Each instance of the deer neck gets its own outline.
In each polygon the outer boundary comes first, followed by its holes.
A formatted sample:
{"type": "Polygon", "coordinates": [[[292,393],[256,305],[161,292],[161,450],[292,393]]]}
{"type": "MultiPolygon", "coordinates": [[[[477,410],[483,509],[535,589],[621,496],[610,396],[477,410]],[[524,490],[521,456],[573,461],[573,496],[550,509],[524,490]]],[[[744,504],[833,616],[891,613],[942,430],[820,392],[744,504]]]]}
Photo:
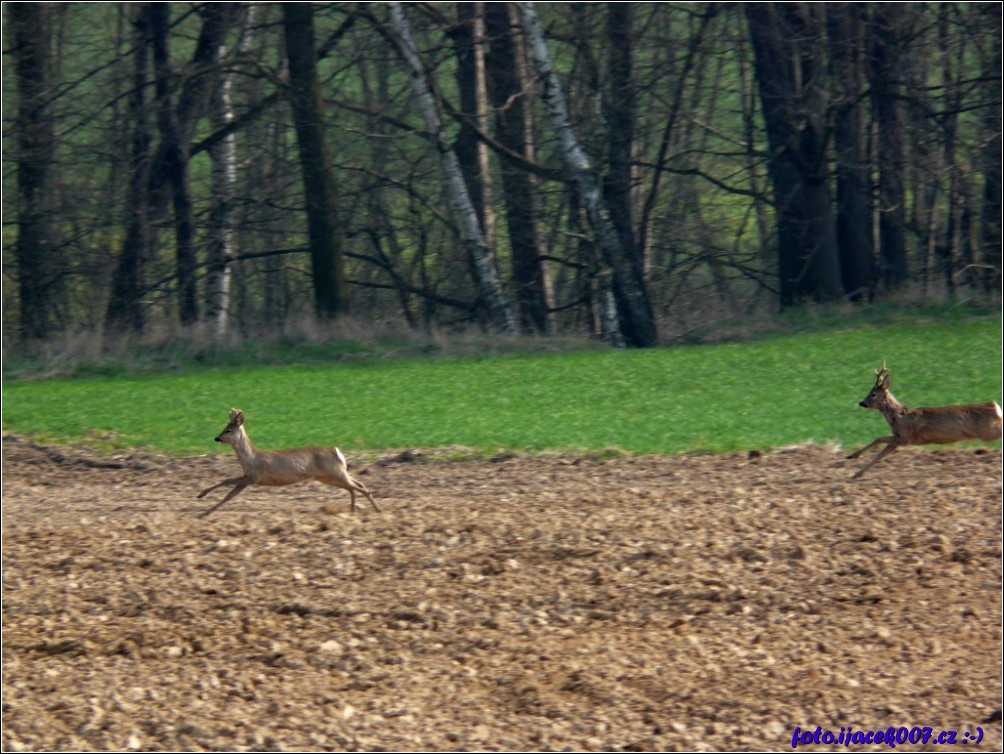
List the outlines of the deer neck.
{"type": "Polygon", "coordinates": [[[234,449],[242,466],[247,467],[254,459],[257,454],[254,446],[250,438],[245,429],[241,427],[233,444],[234,449]]]}
{"type": "Polygon", "coordinates": [[[892,394],[887,392],[885,398],[881,407],[881,411],[890,427],[895,427],[896,423],[911,409],[898,401],[892,394]]]}

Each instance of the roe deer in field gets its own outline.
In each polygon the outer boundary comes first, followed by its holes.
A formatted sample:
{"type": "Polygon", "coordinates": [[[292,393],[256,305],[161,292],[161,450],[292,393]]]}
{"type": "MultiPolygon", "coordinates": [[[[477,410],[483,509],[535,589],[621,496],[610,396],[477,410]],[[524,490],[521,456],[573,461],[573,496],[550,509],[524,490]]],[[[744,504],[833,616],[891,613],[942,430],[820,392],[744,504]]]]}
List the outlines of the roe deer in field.
{"type": "Polygon", "coordinates": [[[337,447],[304,447],[271,451],[257,451],[244,428],[244,413],[238,409],[231,409],[228,423],[214,441],[232,445],[245,474],[227,479],[202,491],[198,499],[221,486],[234,485],[230,491],[220,502],[203,512],[201,516],[207,516],[240,493],[248,486],[257,485],[278,486],[313,480],[345,489],[351,495],[351,511],[355,511],[356,492],[363,494],[377,511],[381,510],[366,487],[348,473],[346,459],[337,447]]]}
{"type": "Polygon", "coordinates": [[[883,414],[893,433],[876,439],[871,443],[847,456],[848,460],[856,458],[874,446],[881,444],[887,445],[870,463],[851,477],[855,479],[902,445],[943,444],[966,440],[994,441],[1002,438],[1002,409],[996,402],[950,406],[909,408],[898,401],[890,392],[889,369],[884,364],[882,370],[875,370],[876,384],[865,398],[859,403],[860,407],[878,410],[883,414]]]}

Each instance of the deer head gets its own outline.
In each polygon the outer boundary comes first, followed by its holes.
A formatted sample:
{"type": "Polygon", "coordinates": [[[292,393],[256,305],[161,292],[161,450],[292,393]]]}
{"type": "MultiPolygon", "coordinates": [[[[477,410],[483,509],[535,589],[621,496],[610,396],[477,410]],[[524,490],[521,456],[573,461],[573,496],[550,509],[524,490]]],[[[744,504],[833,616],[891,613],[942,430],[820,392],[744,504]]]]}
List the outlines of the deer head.
{"type": "Polygon", "coordinates": [[[225,428],[215,439],[214,441],[233,445],[244,422],[244,415],[241,409],[231,408],[229,415],[229,421],[225,428]]]}
{"type": "Polygon", "coordinates": [[[869,393],[859,404],[862,408],[869,408],[880,409],[880,407],[888,402],[888,396],[890,383],[889,370],[884,362],[881,370],[875,370],[876,382],[874,386],[869,393]]]}

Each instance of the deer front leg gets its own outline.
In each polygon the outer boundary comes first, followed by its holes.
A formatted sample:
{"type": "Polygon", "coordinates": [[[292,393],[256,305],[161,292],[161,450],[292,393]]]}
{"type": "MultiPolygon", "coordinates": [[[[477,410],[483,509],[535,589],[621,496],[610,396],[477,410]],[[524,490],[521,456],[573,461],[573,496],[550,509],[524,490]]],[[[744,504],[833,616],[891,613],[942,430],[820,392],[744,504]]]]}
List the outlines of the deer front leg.
{"type": "Polygon", "coordinates": [[[894,443],[890,443],[868,464],[852,476],[852,479],[858,479],[868,470],[884,458],[889,455],[897,449],[899,445],[894,443]]]}
{"type": "Polygon", "coordinates": [[[869,444],[852,453],[845,458],[849,459],[853,459],[858,457],[865,452],[875,446],[881,444],[888,444],[896,442],[896,437],[891,435],[877,438],[869,444]]]}
{"type": "Polygon", "coordinates": [[[197,495],[197,499],[201,499],[210,492],[224,486],[237,484],[245,480],[246,478],[244,475],[227,479],[204,490],[197,495]]]}
{"type": "MultiPolygon", "coordinates": [[[[200,514],[200,517],[206,517],[243,491],[252,482],[246,477],[239,477],[228,481],[236,482],[236,486],[219,502],[200,514]]],[[[218,487],[228,482],[225,482],[215,486],[218,487]]]]}

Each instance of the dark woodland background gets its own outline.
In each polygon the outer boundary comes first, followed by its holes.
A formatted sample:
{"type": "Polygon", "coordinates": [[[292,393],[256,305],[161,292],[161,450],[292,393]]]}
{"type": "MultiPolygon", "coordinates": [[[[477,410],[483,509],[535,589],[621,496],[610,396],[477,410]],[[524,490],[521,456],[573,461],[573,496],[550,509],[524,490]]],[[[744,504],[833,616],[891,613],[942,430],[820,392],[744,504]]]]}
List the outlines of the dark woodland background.
{"type": "Polygon", "coordinates": [[[952,296],[999,304],[1001,289],[1001,3],[4,3],[3,331],[5,344],[18,346],[85,331],[134,336],[159,328],[197,328],[218,341],[284,328],[290,322],[347,318],[417,328],[477,327],[502,333],[600,336],[614,345],[653,346],[689,319],[728,318],[838,301],[864,305],[897,296],[952,296]]]}

